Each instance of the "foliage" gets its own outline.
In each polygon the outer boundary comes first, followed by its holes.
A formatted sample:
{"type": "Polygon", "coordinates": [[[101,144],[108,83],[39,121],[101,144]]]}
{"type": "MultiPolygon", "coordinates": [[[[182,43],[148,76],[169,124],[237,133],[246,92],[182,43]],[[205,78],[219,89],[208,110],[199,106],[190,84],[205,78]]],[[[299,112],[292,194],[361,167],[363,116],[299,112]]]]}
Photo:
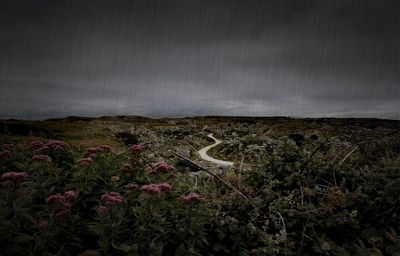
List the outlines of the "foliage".
{"type": "Polygon", "coordinates": [[[400,179],[398,168],[398,156],[381,155],[377,162],[364,161],[362,153],[342,165],[333,164],[318,153],[312,158],[293,143],[286,143],[269,156],[262,168],[239,174],[235,172],[226,172],[220,178],[240,189],[249,200],[245,199],[228,187],[210,182],[194,186],[188,174],[177,171],[166,163],[150,163],[143,151],[127,150],[117,155],[104,145],[95,148],[69,147],[55,148],[47,147],[49,143],[24,145],[3,145],[0,161],[1,184],[0,189],[0,252],[5,255],[239,255],[400,255],[399,212],[400,179]],[[49,156],[50,161],[34,161],[35,156],[49,156]],[[14,173],[27,173],[18,176],[14,173]]]}

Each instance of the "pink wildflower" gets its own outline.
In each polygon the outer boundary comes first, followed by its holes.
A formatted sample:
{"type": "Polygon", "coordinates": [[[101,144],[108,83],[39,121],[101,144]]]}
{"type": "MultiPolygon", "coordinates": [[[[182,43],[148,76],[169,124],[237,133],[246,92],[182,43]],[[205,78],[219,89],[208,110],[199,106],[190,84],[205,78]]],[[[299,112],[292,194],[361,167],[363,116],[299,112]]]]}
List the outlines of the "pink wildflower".
{"type": "Polygon", "coordinates": [[[29,148],[40,148],[44,146],[45,144],[41,141],[34,141],[30,143],[28,147],[29,148]]]}
{"type": "Polygon", "coordinates": [[[68,209],[64,209],[59,211],[55,214],[55,218],[60,221],[62,221],[69,217],[70,215],[70,210],[68,209]]]}
{"type": "Polygon", "coordinates": [[[98,147],[91,147],[87,149],[85,155],[84,153],[84,157],[93,157],[93,158],[99,154],[106,153],[106,152],[110,152],[111,150],[110,146],[106,145],[102,145],[98,147]]]}
{"type": "Polygon", "coordinates": [[[62,209],[66,209],[69,210],[71,206],[69,202],[63,202],[65,203],[61,203],[57,206],[62,209]]]}
{"type": "Polygon", "coordinates": [[[195,193],[190,193],[189,195],[185,196],[181,196],[180,199],[181,200],[186,203],[190,203],[200,201],[203,199],[197,194],[195,193]]]}
{"type": "Polygon", "coordinates": [[[125,184],[126,194],[128,194],[128,195],[133,193],[134,190],[139,189],[139,186],[136,184],[132,183],[128,183],[126,186],[125,184]]]}
{"type": "Polygon", "coordinates": [[[115,192],[109,192],[108,194],[114,197],[120,197],[122,201],[123,198],[119,193],[115,192]]]}
{"type": "Polygon", "coordinates": [[[88,154],[93,153],[99,153],[99,148],[95,147],[91,147],[86,150],[88,154]]]}
{"type": "Polygon", "coordinates": [[[98,206],[97,209],[98,214],[101,215],[106,215],[108,213],[109,209],[107,207],[103,206],[98,206]]]}
{"type": "Polygon", "coordinates": [[[136,184],[132,183],[127,183],[129,184],[125,185],[125,189],[129,191],[135,190],[136,189],[140,187],[136,184]]]}
{"type": "Polygon", "coordinates": [[[128,148],[128,150],[132,153],[141,153],[139,152],[143,151],[144,147],[141,145],[138,144],[134,145],[128,148]]]}
{"type": "Polygon", "coordinates": [[[142,191],[149,194],[160,194],[161,192],[161,191],[157,184],[150,184],[148,185],[144,185],[139,189],[142,191]]]}
{"type": "Polygon", "coordinates": [[[65,201],[66,203],[66,199],[63,195],[59,194],[55,194],[55,195],[48,196],[45,200],[46,205],[58,205],[56,204],[64,205],[65,201]]]}
{"type": "Polygon", "coordinates": [[[174,167],[166,163],[162,162],[160,163],[158,163],[155,168],[156,171],[161,172],[167,173],[172,171],[174,168],[174,167]]]}
{"type": "Polygon", "coordinates": [[[50,149],[50,147],[46,145],[43,146],[38,149],[41,150],[46,150],[50,149]]]}
{"type": "Polygon", "coordinates": [[[1,177],[2,180],[17,182],[19,182],[25,180],[29,175],[25,172],[6,172],[8,173],[4,173],[1,177]]]}
{"type": "Polygon", "coordinates": [[[98,148],[103,152],[110,152],[111,151],[111,147],[107,145],[100,145],[98,148]]]}
{"type": "Polygon", "coordinates": [[[164,182],[165,183],[161,183],[157,185],[158,187],[161,191],[168,192],[172,190],[172,186],[168,183],[164,182]]]}
{"type": "Polygon", "coordinates": [[[89,153],[91,154],[85,154],[85,157],[88,157],[93,159],[97,157],[98,154],[94,153],[89,153]]]}
{"type": "Polygon", "coordinates": [[[35,155],[32,157],[32,161],[36,161],[41,162],[51,163],[52,161],[51,157],[47,155],[35,155]]]}
{"type": "Polygon", "coordinates": [[[92,147],[87,149],[85,154],[84,155],[85,158],[89,157],[94,158],[100,153],[101,153],[101,150],[99,148],[95,147],[92,147]]]}
{"type": "Polygon", "coordinates": [[[131,172],[132,171],[132,167],[131,164],[127,163],[124,163],[121,168],[121,170],[125,173],[131,172]]]}
{"type": "Polygon", "coordinates": [[[51,148],[54,150],[61,150],[66,149],[60,145],[56,145],[51,148]]]}
{"type": "Polygon", "coordinates": [[[64,196],[67,200],[71,202],[76,200],[77,196],[76,198],[76,194],[75,191],[71,190],[70,191],[66,191],[64,194],[64,196]]]}
{"type": "Polygon", "coordinates": [[[57,220],[62,220],[68,215],[69,215],[70,208],[71,206],[66,197],[58,193],[59,194],[52,195],[46,198],[45,199],[45,204],[50,207],[57,210],[58,212],[55,216],[57,220]]]}
{"type": "Polygon", "coordinates": [[[15,147],[15,145],[13,144],[3,144],[3,147],[8,150],[9,150],[15,147]]]}
{"type": "Polygon", "coordinates": [[[150,166],[148,169],[147,167],[147,174],[150,175],[157,173],[157,171],[156,170],[151,168],[150,166]]]}
{"type": "Polygon", "coordinates": [[[1,151],[0,154],[0,159],[4,158],[8,158],[12,156],[11,152],[8,150],[3,150],[5,151],[1,151]]]}
{"type": "Polygon", "coordinates": [[[105,194],[101,196],[101,200],[105,207],[106,207],[109,209],[116,205],[121,204],[122,204],[123,200],[123,198],[119,193],[115,192],[112,192],[105,194]]]}
{"type": "Polygon", "coordinates": [[[77,161],[78,164],[83,166],[87,166],[91,165],[92,161],[93,161],[91,157],[85,157],[87,158],[83,158],[77,161]]]}
{"type": "Polygon", "coordinates": [[[70,210],[71,206],[69,202],[70,201],[75,200],[76,196],[75,197],[75,192],[71,191],[67,191],[62,195],[58,193],[59,194],[52,195],[45,198],[45,204],[50,207],[54,210],[55,208],[56,212],[54,216],[56,220],[62,221],[65,220],[69,215],[70,217],[70,210]]]}
{"type": "Polygon", "coordinates": [[[46,144],[45,145],[54,150],[56,150],[69,149],[70,147],[69,145],[62,141],[57,140],[53,140],[51,141],[50,141],[46,144]]]}

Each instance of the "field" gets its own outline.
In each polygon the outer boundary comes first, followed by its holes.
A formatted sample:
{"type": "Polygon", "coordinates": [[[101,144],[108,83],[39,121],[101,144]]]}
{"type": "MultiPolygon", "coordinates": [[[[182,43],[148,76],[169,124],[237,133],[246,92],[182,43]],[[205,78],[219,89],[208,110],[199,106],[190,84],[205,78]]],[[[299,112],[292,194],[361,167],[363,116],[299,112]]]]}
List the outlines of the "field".
{"type": "Polygon", "coordinates": [[[341,255],[400,255],[400,121],[369,119],[314,119],[227,117],[200,117],[176,119],[159,119],[120,116],[95,118],[73,117],[40,121],[0,120],[0,255],[341,255]],[[216,158],[234,162],[234,167],[222,167],[202,160],[196,152],[201,148],[213,143],[206,135],[210,133],[224,142],[211,150],[210,155],[216,158]]]}

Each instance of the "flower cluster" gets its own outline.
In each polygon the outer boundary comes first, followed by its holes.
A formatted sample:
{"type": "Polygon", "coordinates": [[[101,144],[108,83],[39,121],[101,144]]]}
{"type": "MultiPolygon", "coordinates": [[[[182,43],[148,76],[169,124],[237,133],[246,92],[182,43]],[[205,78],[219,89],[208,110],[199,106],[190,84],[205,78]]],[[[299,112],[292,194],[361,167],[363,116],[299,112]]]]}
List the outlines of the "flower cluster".
{"type": "Polygon", "coordinates": [[[74,191],[67,191],[62,195],[59,193],[54,195],[48,196],[45,200],[45,204],[49,207],[55,210],[55,215],[54,215],[57,220],[65,220],[70,214],[71,205],[70,203],[76,200],[76,195],[74,191]]]}
{"type": "Polygon", "coordinates": [[[127,194],[131,194],[133,191],[134,190],[138,189],[140,187],[136,184],[132,183],[129,183],[125,185],[125,187],[127,194]]]}
{"type": "Polygon", "coordinates": [[[125,173],[131,172],[132,171],[132,167],[131,164],[127,163],[124,163],[121,168],[121,170],[125,173]]]}
{"type": "Polygon", "coordinates": [[[41,148],[46,144],[41,141],[34,141],[30,143],[28,147],[28,148],[32,148],[36,149],[41,148]]]}
{"type": "Polygon", "coordinates": [[[164,183],[156,184],[152,184],[144,185],[139,189],[142,191],[149,194],[159,194],[162,192],[167,192],[171,191],[173,187],[169,184],[165,182],[164,183]]]}
{"type": "Polygon", "coordinates": [[[47,143],[45,143],[41,141],[34,141],[29,144],[28,148],[32,149],[36,149],[45,150],[45,149],[60,150],[69,149],[70,147],[69,145],[62,141],[56,140],[52,140],[47,143]]]}
{"type": "Polygon", "coordinates": [[[181,196],[180,199],[181,200],[186,203],[191,203],[201,201],[203,200],[198,194],[194,193],[190,193],[189,195],[185,196],[181,196]]]}
{"type": "Polygon", "coordinates": [[[76,200],[76,195],[75,191],[71,190],[70,191],[66,191],[64,194],[64,196],[67,200],[71,202],[76,200]]]}
{"type": "Polygon", "coordinates": [[[70,191],[66,191],[62,196],[60,193],[47,197],[45,200],[46,205],[61,204],[67,202],[72,202],[76,200],[76,195],[75,191],[71,190],[70,191]]]}
{"type": "Polygon", "coordinates": [[[103,153],[107,152],[111,152],[111,147],[108,145],[101,145],[97,147],[101,149],[103,153]]]}
{"type": "Polygon", "coordinates": [[[52,161],[51,157],[47,155],[34,155],[31,160],[34,161],[40,162],[51,163],[52,161]]]}
{"type": "Polygon", "coordinates": [[[101,145],[97,147],[91,147],[87,149],[85,155],[84,153],[84,157],[88,157],[95,158],[97,155],[110,152],[111,150],[110,146],[106,145],[101,145]]]}
{"type": "Polygon", "coordinates": [[[155,170],[158,172],[168,173],[174,170],[174,167],[166,163],[162,162],[156,165],[155,170]]]}
{"type": "Polygon", "coordinates": [[[108,209],[110,209],[116,205],[122,204],[123,202],[123,198],[119,193],[115,192],[110,192],[101,196],[101,201],[103,205],[104,206],[108,209]]]}
{"type": "Polygon", "coordinates": [[[90,166],[92,162],[93,161],[91,157],[85,157],[87,158],[82,158],[77,161],[78,164],[82,166],[90,166]]]}
{"type": "Polygon", "coordinates": [[[157,164],[154,169],[149,168],[151,169],[148,172],[149,175],[159,172],[164,173],[171,173],[174,169],[174,167],[173,166],[168,164],[169,163],[161,162],[157,164]]]}
{"type": "Polygon", "coordinates": [[[66,198],[62,195],[59,193],[54,195],[48,196],[45,200],[45,204],[48,205],[61,205],[65,206],[66,202],[66,198]]]}
{"type": "Polygon", "coordinates": [[[99,215],[106,215],[108,213],[109,209],[106,207],[101,205],[97,207],[97,211],[99,215]]]}
{"type": "Polygon", "coordinates": [[[4,148],[8,150],[10,150],[16,146],[13,144],[9,144],[11,143],[7,144],[3,144],[3,148],[4,148]]]}
{"type": "Polygon", "coordinates": [[[8,173],[4,173],[1,177],[2,180],[16,182],[24,181],[29,175],[25,172],[6,172],[8,173]]]}
{"type": "Polygon", "coordinates": [[[127,149],[132,153],[141,153],[139,152],[143,151],[144,148],[143,145],[135,144],[137,145],[133,145],[127,149]]]}
{"type": "Polygon", "coordinates": [[[8,150],[3,150],[5,151],[1,151],[0,154],[0,159],[3,158],[8,158],[12,156],[11,152],[8,150]]]}
{"type": "Polygon", "coordinates": [[[46,146],[51,149],[54,150],[58,150],[69,149],[70,147],[69,145],[62,141],[56,140],[52,140],[45,144],[45,146],[46,146]]]}
{"type": "Polygon", "coordinates": [[[158,184],[151,184],[147,185],[143,185],[140,189],[142,191],[149,194],[160,194],[161,192],[160,188],[156,185],[158,184]]]}
{"type": "Polygon", "coordinates": [[[169,183],[163,182],[165,183],[161,183],[157,185],[161,191],[166,192],[167,192],[171,191],[173,187],[169,183]]]}

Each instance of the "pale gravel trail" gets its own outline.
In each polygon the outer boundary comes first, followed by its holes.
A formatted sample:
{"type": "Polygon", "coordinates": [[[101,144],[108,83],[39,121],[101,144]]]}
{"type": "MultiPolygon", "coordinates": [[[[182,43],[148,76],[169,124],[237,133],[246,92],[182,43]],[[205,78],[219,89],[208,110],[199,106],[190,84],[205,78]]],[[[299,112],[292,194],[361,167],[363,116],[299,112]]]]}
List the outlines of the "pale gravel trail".
{"type": "Polygon", "coordinates": [[[226,161],[220,160],[210,157],[207,153],[207,151],[216,146],[223,142],[222,141],[217,139],[212,135],[214,134],[209,134],[208,137],[212,138],[215,142],[214,144],[207,146],[199,150],[198,153],[202,159],[207,161],[212,162],[219,165],[228,166],[232,166],[233,164],[233,162],[226,161]]]}

